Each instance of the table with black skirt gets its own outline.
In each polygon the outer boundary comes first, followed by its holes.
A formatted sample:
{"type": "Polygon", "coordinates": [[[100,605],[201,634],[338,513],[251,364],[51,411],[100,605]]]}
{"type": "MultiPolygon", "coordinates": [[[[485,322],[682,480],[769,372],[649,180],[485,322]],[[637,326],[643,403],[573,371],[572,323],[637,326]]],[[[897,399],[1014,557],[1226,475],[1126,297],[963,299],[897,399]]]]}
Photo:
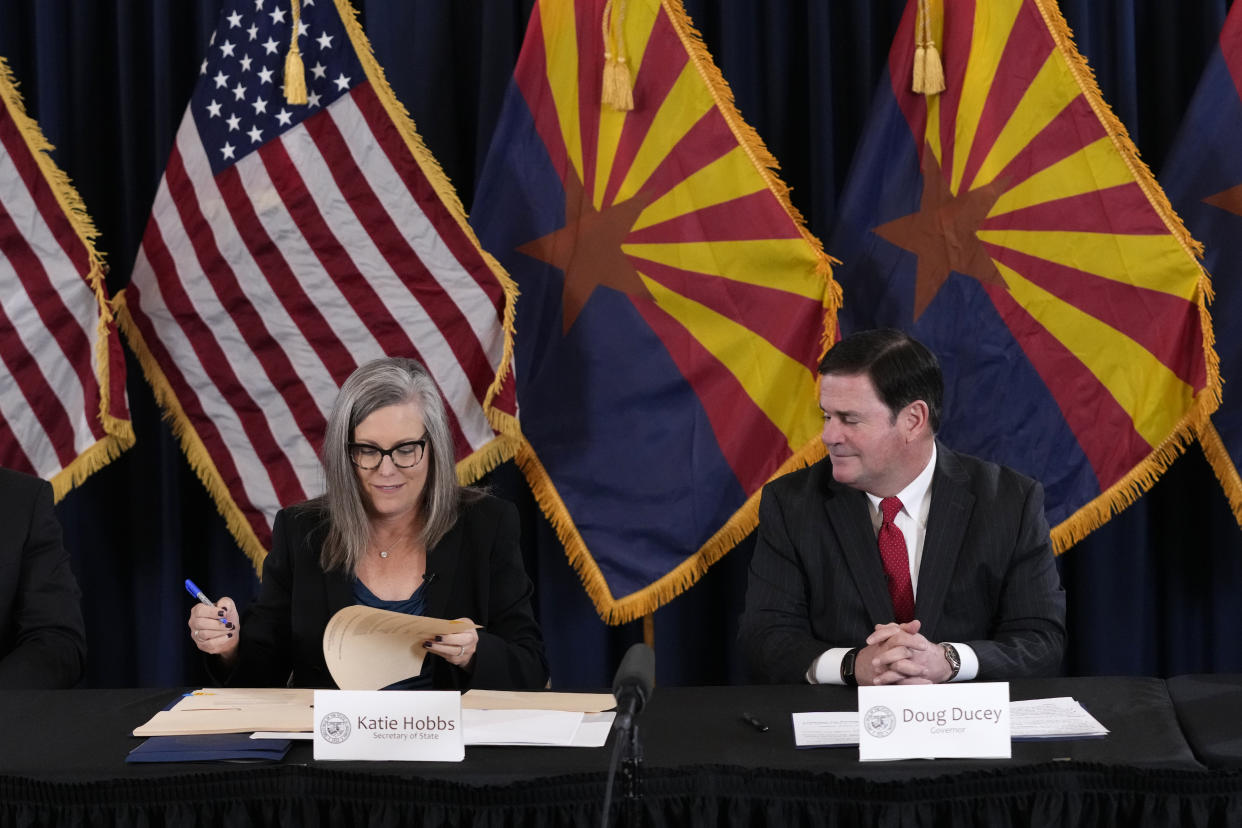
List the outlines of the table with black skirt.
{"type": "MultiPolygon", "coordinates": [[[[857,747],[800,750],[794,747],[791,713],[857,709],[853,688],[814,686],[658,687],[638,720],[643,759],[636,802],[613,792],[613,825],[982,825],[1242,825],[1242,678],[1182,677],[1173,680],[1098,677],[1015,681],[1010,684],[1011,700],[1073,696],[1111,732],[1105,739],[1014,742],[1012,759],[859,762],[857,747]],[[744,711],[770,726],[763,733],[741,718],[744,711]]],[[[175,698],[178,690],[0,691],[0,826],[69,825],[231,826],[235,825],[372,826],[440,825],[517,826],[599,825],[612,744],[604,748],[468,747],[461,762],[316,762],[310,742],[297,742],[279,763],[125,764],[126,754],[140,742],[130,732],[175,698]]]]}

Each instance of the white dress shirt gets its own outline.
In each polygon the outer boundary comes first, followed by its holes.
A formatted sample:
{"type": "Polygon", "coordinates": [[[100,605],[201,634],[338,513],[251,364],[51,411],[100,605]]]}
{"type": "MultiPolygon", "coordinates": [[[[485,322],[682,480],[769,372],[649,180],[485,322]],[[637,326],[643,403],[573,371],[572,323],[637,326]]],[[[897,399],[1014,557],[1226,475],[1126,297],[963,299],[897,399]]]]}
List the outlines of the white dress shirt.
{"type": "MultiPolygon", "coordinates": [[[[937,456],[934,442],[929,462],[916,478],[896,496],[902,501],[902,508],[893,521],[905,538],[914,593],[917,600],[918,582],[927,523],[931,502],[931,488],[937,456]]],[[[849,648],[835,647],[824,651],[810,666],[807,673],[808,682],[814,684],[842,684],[841,664],[849,648]]],[[[961,667],[953,681],[967,681],[975,678],[978,672],[978,659],[972,647],[952,641],[961,659],[961,667]]],[[[883,519],[880,505],[882,498],[870,493],[865,493],[870,506],[873,527],[877,535],[883,519]]]]}

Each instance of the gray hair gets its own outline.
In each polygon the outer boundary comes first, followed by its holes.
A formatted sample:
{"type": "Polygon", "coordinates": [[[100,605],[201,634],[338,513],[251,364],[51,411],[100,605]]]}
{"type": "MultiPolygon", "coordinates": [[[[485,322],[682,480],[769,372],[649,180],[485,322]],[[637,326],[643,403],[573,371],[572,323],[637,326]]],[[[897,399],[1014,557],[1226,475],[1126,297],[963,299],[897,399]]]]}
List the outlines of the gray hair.
{"type": "Polygon", "coordinates": [[[328,531],[319,561],[326,572],[340,567],[351,576],[367,550],[372,531],[362,487],[347,451],[357,425],[379,408],[413,401],[420,407],[426,431],[427,442],[424,462],[430,462],[426,484],[417,510],[423,524],[418,538],[429,550],[455,525],[462,491],[456,476],[454,448],[445,406],[435,382],[422,364],[410,358],[389,357],[373,360],[358,367],[342,385],[328,419],[321,455],[327,490],[320,500],[328,518],[328,531]]]}

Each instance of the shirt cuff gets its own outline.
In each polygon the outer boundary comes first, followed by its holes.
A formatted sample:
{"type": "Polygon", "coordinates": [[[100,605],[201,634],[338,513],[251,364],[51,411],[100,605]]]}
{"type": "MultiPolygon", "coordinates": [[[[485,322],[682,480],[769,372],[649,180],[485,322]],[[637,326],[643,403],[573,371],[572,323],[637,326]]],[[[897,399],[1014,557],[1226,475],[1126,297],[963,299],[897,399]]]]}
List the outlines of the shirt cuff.
{"type": "Polygon", "coordinates": [[[975,679],[978,674],[979,666],[978,656],[970,646],[962,643],[950,642],[957,651],[961,664],[958,674],[951,680],[955,682],[969,681],[975,679]]]}
{"type": "Polygon", "coordinates": [[[831,648],[819,656],[810,666],[806,674],[807,682],[811,684],[825,684],[844,685],[841,675],[841,664],[846,654],[850,648],[831,648]]]}

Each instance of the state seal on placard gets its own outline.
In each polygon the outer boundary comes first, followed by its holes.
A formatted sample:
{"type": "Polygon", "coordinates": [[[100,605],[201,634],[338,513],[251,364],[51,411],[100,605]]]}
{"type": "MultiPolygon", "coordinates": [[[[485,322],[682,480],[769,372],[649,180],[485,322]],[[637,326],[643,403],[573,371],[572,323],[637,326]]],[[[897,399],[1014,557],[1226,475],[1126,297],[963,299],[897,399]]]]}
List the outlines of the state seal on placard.
{"type": "Polygon", "coordinates": [[[886,737],[894,731],[896,722],[896,715],[888,708],[881,705],[876,705],[867,710],[864,714],[862,719],[864,727],[871,736],[878,738],[886,737]]]}
{"type": "Polygon", "coordinates": [[[345,741],[350,735],[351,727],[348,717],[338,712],[330,712],[321,719],[320,726],[320,732],[325,741],[334,744],[339,744],[345,741]]]}

